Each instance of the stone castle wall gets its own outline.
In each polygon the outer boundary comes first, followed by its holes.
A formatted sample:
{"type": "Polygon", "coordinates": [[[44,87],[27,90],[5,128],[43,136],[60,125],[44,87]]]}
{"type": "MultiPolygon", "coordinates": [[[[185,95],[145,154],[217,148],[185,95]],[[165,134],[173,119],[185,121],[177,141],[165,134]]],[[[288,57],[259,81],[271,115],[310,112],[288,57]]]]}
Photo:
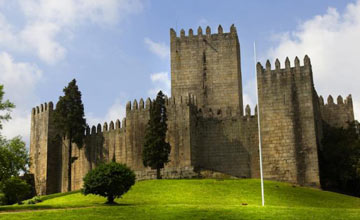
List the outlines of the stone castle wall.
{"type": "MultiPolygon", "coordinates": [[[[259,62],[257,66],[258,80],[259,115],[256,108],[252,116],[249,105],[243,110],[240,58],[240,48],[235,27],[231,27],[229,33],[224,33],[220,25],[217,33],[211,34],[209,26],[204,35],[200,27],[196,36],[190,28],[188,37],[182,29],[178,38],[174,30],[170,29],[171,57],[171,90],[172,98],[166,99],[168,122],[167,140],[171,146],[170,161],[162,171],[163,178],[187,178],[225,174],[234,177],[259,178],[259,143],[258,118],[260,114],[260,131],[262,143],[264,179],[284,181],[302,185],[319,186],[319,174],[317,150],[321,143],[323,121],[335,127],[346,126],[346,121],[354,121],[354,116],[351,95],[344,102],[340,96],[336,105],[330,97],[325,105],[322,98],[318,96],[314,87],[310,58],[306,56],[302,67],[297,57],[293,68],[287,58],[283,69],[277,59],[274,70],[267,61],[265,70],[259,62]]],[[[156,178],[156,171],[144,167],[142,161],[142,149],[145,130],[149,119],[150,99],[142,100],[126,104],[126,117],[121,121],[99,124],[86,129],[84,145],[80,148],[73,144],[72,157],[77,158],[72,165],[72,189],[81,189],[83,176],[100,163],[113,160],[126,164],[134,170],[138,180],[156,178]]],[[[37,194],[47,194],[67,190],[67,172],[68,150],[67,142],[58,136],[53,124],[53,103],[48,103],[32,110],[30,153],[32,161],[30,171],[34,174],[37,194]]]]}
{"type": "MultiPolygon", "coordinates": [[[[72,189],[81,189],[83,182],[83,178],[88,171],[96,167],[99,163],[106,162],[113,160],[120,163],[125,163],[137,173],[137,180],[155,178],[156,172],[143,166],[142,157],[142,150],[145,131],[149,119],[150,99],[147,99],[145,107],[142,98],[139,103],[135,100],[131,106],[130,101],[126,107],[126,118],[122,119],[122,124],[118,119],[116,122],[104,123],[103,127],[100,124],[87,129],[84,144],[80,149],[74,144],[72,156],[77,158],[72,166],[72,189]]],[[[190,146],[190,118],[191,112],[196,111],[195,102],[194,97],[179,97],[179,99],[170,98],[166,102],[168,117],[168,128],[167,139],[171,146],[170,161],[165,167],[163,171],[164,178],[170,178],[191,177],[197,175],[193,172],[192,159],[192,152],[190,146]]],[[[62,192],[67,191],[67,166],[62,166],[62,192]]],[[[63,164],[67,164],[68,159],[66,142],[64,140],[62,158],[63,164]]]]}
{"type": "Polygon", "coordinates": [[[304,66],[300,66],[300,61],[296,58],[294,67],[290,67],[290,62],[287,58],[285,62],[285,68],[281,69],[279,60],[276,60],[274,71],[271,67],[269,60],[265,70],[259,62],[257,66],[258,78],[258,85],[260,120],[263,155],[264,178],[291,182],[308,185],[319,185],[319,173],[317,155],[317,128],[315,116],[314,95],[316,92],[313,85],[312,73],[310,59],[306,56],[304,59],[304,66]]]}
{"type": "Polygon", "coordinates": [[[354,119],[353,104],[351,95],[349,95],[344,101],[340,94],[337,98],[337,103],[334,103],[333,97],[330,95],[327,99],[327,103],[324,104],[324,100],[322,96],[319,97],[320,110],[322,119],[328,124],[331,126],[336,127],[347,127],[348,123],[348,122],[352,122],[356,119],[354,119]]]}
{"type": "Polygon", "coordinates": [[[258,170],[258,152],[257,148],[258,144],[257,135],[257,117],[248,115],[244,116],[235,114],[234,116],[229,108],[224,112],[221,109],[215,112],[201,112],[198,114],[195,137],[197,142],[193,145],[196,150],[196,161],[195,166],[200,169],[216,171],[238,177],[249,178],[255,175],[258,170]]]}

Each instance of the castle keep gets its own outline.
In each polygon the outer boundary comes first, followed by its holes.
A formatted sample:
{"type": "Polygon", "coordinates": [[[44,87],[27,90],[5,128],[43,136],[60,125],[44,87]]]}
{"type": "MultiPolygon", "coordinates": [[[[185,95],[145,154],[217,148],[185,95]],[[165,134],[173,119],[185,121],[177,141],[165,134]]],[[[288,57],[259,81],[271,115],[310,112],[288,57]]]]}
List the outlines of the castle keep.
{"type": "MultiPolygon", "coordinates": [[[[240,46],[236,29],[233,25],[226,34],[220,25],[217,32],[212,34],[208,26],[204,34],[200,26],[195,35],[190,28],[188,35],[181,29],[179,37],[174,30],[170,29],[171,55],[171,97],[166,100],[168,116],[168,128],[167,139],[171,146],[170,161],[162,171],[163,178],[188,178],[199,177],[215,172],[242,178],[259,178],[258,125],[258,110],[260,115],[260,131],[262,140],[264,179],[284,181],[302,185],[319,186],[319,171],[317,150],[320,146],[322,134],[322,122],[338,127],[346,126],[348,122],[354,121],[352,99],[350,95],[344,100],[339,95],[336,105],[330,95],[325,105],[323,98],[319,97],[314,87],[311,63],[307,55],[302,62],[296,57],[292,66],[288,58],[282,66],[277,59],[273,68],[268,60],[265,67],[257,63],[259,110],[255,107],[253,115],[248,104],[243,112],[242,77],[240,59],[240,46]]],[[[126,106],[126,115],[124,119],[87,128],[84,144],[80,149],[74,145],[72,156],[76,158],[72,166],[72,190],[81,189],[82,180],[86,173],[102,162],[114,160],[120,163],[125,163],[135,171],[138,179],[156,178],[156,172],[143,166],[141,155],[145,128],[149,119],[149,111],[151,99],[128,102],[126,106]]],[[[61,139],[54,127],[53,118],[54,104],[49,102],[32,109],[31,126],[30,155],[32,161],[30,170],[34,175],[37,194],[47,194],[67,191],[68,147],[67,142],[61,139]]]]}

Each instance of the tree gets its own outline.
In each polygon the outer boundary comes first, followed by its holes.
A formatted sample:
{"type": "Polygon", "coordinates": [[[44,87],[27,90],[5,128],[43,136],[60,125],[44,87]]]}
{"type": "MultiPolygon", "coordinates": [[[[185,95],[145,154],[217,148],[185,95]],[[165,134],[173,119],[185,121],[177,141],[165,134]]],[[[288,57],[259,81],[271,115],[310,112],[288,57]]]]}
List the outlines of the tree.
{"type": "Polygon", "coordinates": [[[330,190],[353,195],[360,196],[360,138],[354,123],[349,124],[348,128],[335,128],[324,123],[323,132],[324,136],[322,140],[322,145],[319,151],[320,183],[323,189],[330,190]]]}
{"type": "Polygon", "coordinates": [[[18,177],[11,177],[3,182],[2,187],[2,191],[4,194],[5,200],[7,204],[12,204],[16,203],[21,204],[21,201],[27,198],[30,194],[30,190],[31,188],[29,184],[22,180],[18,177]]]}
{"type": "Polygon", "coordinates": [[[0,112],[3,111],[5,111],[5,114],[0,114],[0,129],[2,129],[2,121],[6,121],[10,119],[11,119],[10,114],[11,109],[15,108],[15,105],[8,100],[5,100],[3,103],[3,97],[5,93],[3,90],[4,86],[2,85],[0,85],[0,112]]]}
{"type": "Polygon", "coordinates": [[[171,148],[169,143],[165,141],[167,129],[167,118],[165,102],[164,94],[160,90],[157,95],[156,99],[152,104],[150,108],[150,118],[148,122],[145,134],[142,156],[144,166],[149,167],[157,170],[157,179],[161,179],[160,170],[162,168],[164,168],[164,165],[169,162],[169,156],[171,148]]]}
{"type": "Polygon", "coordinates": [[[120,164],[115,162],[111,162],[107,164],[102,164],[87,173],[84,179],[83,193],[86,195],[91,194],[99,195],[107,198],[107,203],[112,204],[115,198],[119,198],[128,191],[135,182],[135,173],[124,164],[120,164]]]}
{"type": "Polygon", "coordinates": [[[21,172],[26,173],[29,166],[29,156],[24,143],[19,136],[14,138],[10,140],[6,140],[6,139],[0,136],[0,182],[8,179],[13,176],[18,176],[21,172]]]}
{"type": "Polygon", "coordinates": [[[68,153],[69,157],[68,166],[68,191],[71,191],[71,166],[76,158],[72,158],[72,143],[74,143],[80,148],[82,147],[84,135],[86,127],[86,121],[84,117],[84,107],[81,98],[81,94],[74,78],[68,85],[68,86],[63,89],[64,95],[59,97],[59,100],[56,106],[54,117],[55,126],[63,137],[63,139],[68,141],[68,153]]]}

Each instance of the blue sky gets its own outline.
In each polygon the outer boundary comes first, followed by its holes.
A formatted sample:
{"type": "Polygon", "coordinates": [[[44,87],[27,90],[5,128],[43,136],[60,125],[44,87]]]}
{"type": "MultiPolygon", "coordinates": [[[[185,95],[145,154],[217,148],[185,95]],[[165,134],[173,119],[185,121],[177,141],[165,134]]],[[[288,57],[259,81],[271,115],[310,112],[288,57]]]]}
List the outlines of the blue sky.
{"type": "Polygon", "coordinates": [[[253,64],[253,41],[257,43],[258,58],[262,63],[269,59],[273,62],[278,56],[283,64],[287,55],[292,62],[296,55],[301,59],[307,53],[312,60],[316,88],[319,94],[327,96],[331,94],[336,98],[339,94],[344,97],[352,93],[356,109],[360,104],[360,89],[355,82],[359,82],[358,57],[360,33],[360,1],[335,0],[331,1],[317,0],[288,1],[284,0],[270,1],[266,0],[246,1],[185,0],[179,1],[151,0],[26,0],[0,0],[0,84],[5,84],[6,97],[15,102],[17,108],[12,114],[14,119],[4,125],[3,135],[10,137],[20,134],[28,141],[30,129],[30,112],[32,107],[47,101],[57,101],[67,83],[76,77],[83,96],[86,114],[89,124],[114,120],[124,117],[124,106],[127,101],[152,96],[156,90],[161,89],[169,92],[170,61],[169,56],[169,29],[174,28],[179,34],[181,27],[187,32],[190,27],[196,30],[198,26],[210,26],[213,32],[217,32],[217,27],[220,23],[225,31],[229,31],[230,25],[235,23],[240,41],[244,99],[253,108],[256,101],[253,64]]]}

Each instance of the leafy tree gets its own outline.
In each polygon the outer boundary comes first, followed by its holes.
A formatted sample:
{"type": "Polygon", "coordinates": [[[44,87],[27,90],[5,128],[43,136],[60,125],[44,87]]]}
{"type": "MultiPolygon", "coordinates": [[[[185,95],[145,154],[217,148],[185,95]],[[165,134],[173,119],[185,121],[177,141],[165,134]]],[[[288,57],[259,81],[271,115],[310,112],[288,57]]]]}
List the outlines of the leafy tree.
{"type": "Polygon", "coordinates": [[[111,162],[107,164],[102,164],[87,173],[84,179],[83,193],[86,195],[91,194],[99,195],[107,198],[107,203],[112,204],[115,198],[120,198],[123,194],[127,192],[135,182],[135,173],[124,164],[120,164],[115,162],[111,162]]]}
{"type": "Polygon", "coordinates": [[[13,176],[18,176],[22,172],[26,173],[29,166],[29,156],[24,143],[20,137],[16,137],[10,140],[6,140],[6,139],[0,136],[0,181],[3,181],[13,176]]]}
{"type": "Polygon", "coordinates": [[[2,129],[2,121],[6,121],[10,119],[11,119],[10,114],[11,109],[15,108],[15,105],[8,100],[5,100],[3,103],[3,97],[5,93],[3,90],[4,86],[2,85],[0,85],[0,112],[3,111],[5,111],[5,114],[0,114],[0,129],[2,129]]]}
{"type": "Polygon", "coordinates": [[[348,128],[335,128],[324,123],[324,129],[323,127],[324,136],[322,140],[322,145],[319,152],[320,179],[322,188],[329,190],[345,193],[357,196],[360,196],[360,138],[354,123],[349,124],[348,128]]]}
{"type": "Polygon", "coordinates": [[[3,182],[2,187],[2,191],[4,194],[5,200],[7,204],[12,204],[16,203],[21,204],[21,201],[25,199],[29,196],[31,188],[29,184],[22,180],[18,177],[11,177],[3,182]]]}
{"type": "Polygon", "coordinates": [[[65,96],[60,96],[56,108],[54,116],[55,125],[64,139],[68,141],[68,153],[69,157],[68,166],[68,191],[71,191],[71,166],[76,158],[72,158],[72,143],[76,143],[79,148],[82,147],[84,135],[86,127],[86,121],[84,117],[84,107],[81,98],[81,94],[74,78],[63,90],[65,96]]]}
{"type": "Polygon", "coordinates": [[[160,170],[162,168],[164,168],[164,165],[169,162],[169,156],[171,148],[169,143],[165,141],[167,129],[167,118],[165,102],[164,94],[160,90],[157,95],[156,99],[152,104],[150,108],[150,117],[145,133],[144,143],[142,155],[143,162],[144,166],[148,166],[152,168],[157,170],[157,179],[161,179],[160,170]]]}

